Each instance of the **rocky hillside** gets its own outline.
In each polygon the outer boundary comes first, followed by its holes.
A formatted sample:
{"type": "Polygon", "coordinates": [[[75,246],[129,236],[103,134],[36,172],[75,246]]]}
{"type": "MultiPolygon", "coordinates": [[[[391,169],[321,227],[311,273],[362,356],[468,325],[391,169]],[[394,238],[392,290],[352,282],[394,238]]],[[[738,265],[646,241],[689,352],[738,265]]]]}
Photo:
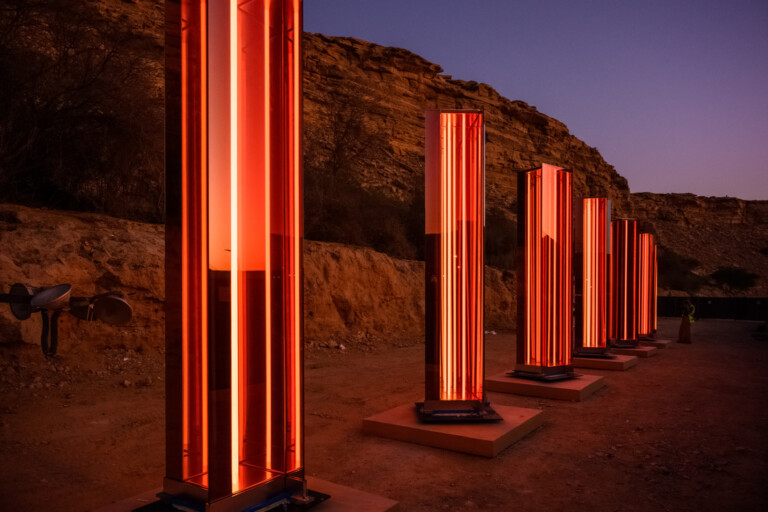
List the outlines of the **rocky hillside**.
{"type": "MultiPolygon", "coordinates": [[[[102,215],[36,209],[0,203],[0,274],[0,292],[5,293],[10,285],[17,282],[35,286],[47,286],[63,283],[73,284],[73,295],[90,295],[112,290],[121,290],[134,309],[134,318],[125,326],[115,327],[97,322],[83,322],[69,315],[61,316],[59,350],[71,352],[117,347],[134,350],[161,349],[163,337],[164,265],[164,232],[162,226],[128,221],[102,215]]],[[[362,348],[375,343],[412,344],[424,339],[424,263],[417,261],[397,260],[371,249],[308,241],[305,247],[305,334],[308,345],[335,346],[342,344],[362,348]]],[[[514,324],[514,277],[510,273],[486,268],[486,328],[491,329],[510,329],[514,324]]],[[[40,314],[20,323],[12,316],[7,305],[0,305],[0,342],[18,342],[39,343],[41,325],[40,314]]]]}
{"type": "MultiPolygon", "coordinates": [[[[587,195],[606,195],[613,200],[617,212],[624,214],[630,212],[628,183],[601,156],[597,150],[570,134],[565,125],[521,101],[510,101],[487,84],[452,79],[450,75],[442,74],[442,68],[405,49],[384,47],[356,39],[329,37],[319,34],[305,34],[305,122],[310,137],[317,131],[322,130],[321,140],[327,143],[323,149],[333,151],[327,120],[343,119],[344,112],[360,111],[370,132],[382,135],[382,148],[369,159],[358,161],[359,179],[368,187],[377,187],[407,202],[423,187],[424,111],[430,108],[484,109],[486,124],[486,181],[488,206],[501,208],[513,217],[516,203],[516,170],[538,167],[544,161],[574,170],[575,193],[587,195]]],[[[308,154],[309,164],[321,154],[308,154]]]]}
{"type": "MultiPolygon", "coordinates": [[[[423,192],[423,160],[424,110],[432,108],[473,108],[485,111],[487,135],[486,160],[487,210],[516,221],[516,170],[537,167],[544,161],[574,170],[575,196],[606,196],[613,200],[613,217],[637,217],[642,229],[656,234],[670,268],[682,261],[691,278],[670,292],[695,294],[768,296],[768,225],[766,221],[768,201],[745,201],[733,198],[709,198],[686,194],[630,194],[626,180],[592,147],[570,134],[566,126],[523,102],[506,99],[488,85],[451,79],[440,67],[405,49],[383,47],[357,39],[305,34],[305,112],[307,139],[306,173],[334,166],[334,155],[346,155],[352,162],[349,174],[365,189],[374,188],[400,201],[420,206],[423,192]],[[740,290],[724,288],[713,282],[710,275],[721,267],[736,268],[758,276],[754,286],[740,290]],[[352,127],[372,149],[347,150],[349,126],[362,117],[362,125],[352,127]]],[[[497,219],[489,215],[489,229],[496,238],[500,231],[514,229],[513,223],[494,230],[497,219]]],[[[498,248],[511,253],[510,243],[498,248]]]]}
{"type": "MultiPolygon", "coordinates": [[[[405,49],[384,47],[356,39],[305,34],[305,117],[306,222],[308,238],[346,243],[306,242],[306,332],[309,343],[413,343],[423,338],[423,262],[416,261],[423,242],[423,139],[424,111],[435,107],[484,109],[487,129],[486,160],[488,220],[486,261],[499,268],[511,268],[516,216],[516,170],[535,167],[546,161],[575,171],[575,195],[605,195],[613,200],[615,217],[630,216],[640,219],[642,228],[654,233],[663,247],[667,268],[685,275],[699,294],[768,296],[768,202],[694,196],[690,194],[631,194],[626,181],[594,148],[570,134],[566,126],[525,103],[501,97],[490,85],[452,79],[438,66],[405,49]],[[756,277],[746,290],[717,286],[711,275],[723,267],[734,268],[756,277]]],[[[135,308],[135,320],[127,327],[115,328],[65,319],[62,326],[62,347],[92,344],[121,344],[131,348],[160,347],[163,292],[162,259],[163,226],[125,221],[102,215],[69,213],[0,204],[0,292],[15,281],[38,285],[70,281],[76,294],[90,294],[113,288],[123,290],[135,308]]],[[[160,0],[93,0],[105,17],[118,20],[161,43],[164,12],[160,0]]],[[[514,273],[488,268],[486,274],[486,317],[489,330],[514,327],[514,273]]],[[[0,305],[0,340],[38,342],[39,318],[20,324],[0,305]]],[[[145,198],[154,196],[163,170],[157,167],[142,183],[145,198]]],[[[152,78],[163,68],[161,58],[145,63],[152,78]]],[[[155,79],[159,94],[163,83],[155,79]]]]}
{"type": "Polygon", "coordinates": [[[668,250],[690,260],[690,271],[701,278],[701,288],[695,292],[701,296],[725,296],[730,295],[768,297],[768,205],[768,201],[747,201],[735,198],[721,197],[704,197],[691,194],[666,194],[632,193],[633,217],[639,219],[641,228],[654,234],[658,243],[668,250]],[[715,284],[710,276],[720,268],[737,268],[756,275],[755,285],[743,290],[729,290],[715,284]]]}

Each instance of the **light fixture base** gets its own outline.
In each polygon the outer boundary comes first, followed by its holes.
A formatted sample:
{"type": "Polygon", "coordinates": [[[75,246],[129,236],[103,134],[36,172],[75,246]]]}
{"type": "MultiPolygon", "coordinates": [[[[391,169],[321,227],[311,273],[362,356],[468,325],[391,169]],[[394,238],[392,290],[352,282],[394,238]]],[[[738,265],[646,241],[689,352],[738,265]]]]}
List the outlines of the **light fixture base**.
{"type": "Polygon", "coordinates": [[[467,423],[490,422],[502,421],[502,417],[491,407],[489,402],[485,402],[478,400],[426,400],[423,402],[418,402],[415,404],[417,416],[422,423],[467,423]]]}
{"type": "Polygon", "coordinates": [[[617,348],[621,349],[630,348],[636,348],[638,345],[638,340],[615,340],[610,342],[610,348],[617,348]]]}
{"type": "MultiPolygon", "coordinates": [[[[266,512],[270,511],[301,512],[311,509],[329,499],[330,495],[308,489],[304,494],[295,494],[283,493],[258,504],[254,505],[248,505],[238,500],[225,499],[217,501],[213,509],[229,512],[266,512]]],[[[212,509],[208,504],[185,497],[172,496],[162,492],[157,495],[161,500],[133,510],[132,512],[177,512],[181,510],[197,510],[201,512],[212,509]]]]}
{"type": "Polygon", "coordinates": [[[604,359],[612,359],[616,357],[609,353],[609,347],[580,347],[573,353],[573,357],[587,358],[604,359]]]}
{"type": "Polygon", "coordinates": [[[580,376],[575,373],[571,365],[567,365],[548,367],[537,367],[530,365],[518,365],[517,369],[507,372],[507,376],[531,380],[544,381],[556,381],[572,379],[580,376]]]}

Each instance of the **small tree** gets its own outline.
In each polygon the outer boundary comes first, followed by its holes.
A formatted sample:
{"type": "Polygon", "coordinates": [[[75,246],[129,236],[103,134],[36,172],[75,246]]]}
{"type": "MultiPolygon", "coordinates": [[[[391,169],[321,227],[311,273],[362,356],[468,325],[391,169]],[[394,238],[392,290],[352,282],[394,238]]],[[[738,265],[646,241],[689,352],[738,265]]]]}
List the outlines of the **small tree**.
{"type": "Polygon", "coordinates": [[[667,247],[660,246],[658,256],[659,278],[659,285],[664,288],[682,291],[693,294],[699,290],[706,281],[704,277],[698,275],[693,272],[700,264],[698,260],[679,255],[667,247]]]}
{"type": "Polygon", "coordinates": [[[719,268],[709,276],[718,286],[727,291],[744,291],[754,286],[759,276],[742,268],[736,267],[725,266],[719,268]]]}
{"type": "Polygon", "coordinates": [[[102,13],[92,3],[61,0],[0,0],[0,170],[0,200],[83,210],[98,211],[125,217],[159,221],[162,216],[163,123],[161,75],[156,65],[161,61],[162,49],[153,39],[102,13]]]}
{"type": "Polygon", "coordinates": [[[423,190],[417,190],[415,196],[421,200],[409,203],[390,196],[374,187],[365,186],[363,171],[385,158],[390,144],[386,135],[371,125],[370,117],[380,106],[382,99],[374,96],[349,95],[337,98],[324,107],[321,115],[314,116],[319,122],[306,127],[304,159],[305,181],[305,236],[310,239],[366,246],[399,258],[418,258],[423,256],[423,190]]]}
{"type": "Polygon", "coordinates": [[[505,211],[499,208],[492,208],[487,212],[484,236],[485,240],[485,262],[487,265],[506,270],[513,270],[515,259],[515,247],[517,239],[517,223],[508,216],[505,211]]]}

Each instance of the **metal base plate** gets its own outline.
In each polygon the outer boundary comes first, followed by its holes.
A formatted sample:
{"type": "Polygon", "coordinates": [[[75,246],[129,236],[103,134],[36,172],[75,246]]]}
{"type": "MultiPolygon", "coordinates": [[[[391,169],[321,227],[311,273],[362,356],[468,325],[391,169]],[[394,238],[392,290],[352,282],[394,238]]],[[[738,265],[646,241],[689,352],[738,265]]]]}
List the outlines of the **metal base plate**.
{"type": "MultiPolygon", "coordinates": [[[[246,508],[241,512],[266,512],[272,510],[283,512],[301,512],[309,509],[329,499],[330,495],[308,489],[307,494],[309,499],[305,501],[291,497],[287,497],[273,500],[246,508]]],[[[176,512],[194,510],[198,510],[196,506],[189,503],[179,501],[180,509],[165,501],[160,500],[133,510],[132,512],[176,512]]],[[[205,511],[204,505],[199,510],[205,511]]]]}
{"type": "Polygon", "coordinates": [[[447,401],[447,407],[441,407],[438,401],[429,401],[427,407],[425,407],[425,402],[419,402],[415,403],[417,416],[421,422],[428,423],[467,423],[490,422],[502,421],[502,418],[494,410],[488,402],[474,401],[447,401]]]}
{"type": "Polygon", "coordinates": [[[307,494],[309,499],[305,501],[303,500],[292,499],[287,510],[290,512],[295,512],[307,510],[329,499],[330,495],[308,489],[307,494]]]}
{"type": "Polygon", "coordinates": [[[532,380],[545,381],[556,381],[572,379],[577,377],[580,375],[571,370],[554,373],[536,372],[530,372],[518,370],[514,370],[507,373],[507,376],[532,380]]]}
{"type": "Polygon", "coordinates": [[[577,351],[573,353],[573,357],[585,358],[604,359],[613,359],[616,357],[608,352],[607,353],[607,348],[599,352],[595,351],[577,351]]]}
{"type": "Polygon", "coordinates": [[[637,340],[624,340],[622,341],[614,341],[610,342],[610,347],[615,348],[635,348],[639,345],[637,340]]]}

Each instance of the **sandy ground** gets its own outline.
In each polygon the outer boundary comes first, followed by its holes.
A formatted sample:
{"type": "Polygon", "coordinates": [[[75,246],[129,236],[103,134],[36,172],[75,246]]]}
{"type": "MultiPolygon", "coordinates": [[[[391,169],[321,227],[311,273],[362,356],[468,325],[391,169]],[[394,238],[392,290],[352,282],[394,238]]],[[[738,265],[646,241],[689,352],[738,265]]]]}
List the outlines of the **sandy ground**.
{"type": "MultiPolygon", "coordinates": [[[[583,403],[571,403],[490,393],[491,402],[546,410],[545,425],[492,460],[369,436],[360,431],[363,417],[422,398],[423,359],[422,346],[400,347],[385,346],[363,350],[313,349],[306,356],[306,415],[308,474],[399,500],[403,511],[460,510],[555,510],[596,511],[671,510],[768,511],[768,345],[749,336],[756,324],[701,320],[694,325],[694,345],[674,345],[626,372],[584,371],[606,376],[607,386],[583,403]]],[[[164,423],[162,354],[113,349],[87,357],[68,355],[64,346],[56,363],[45,362],[37,347],[0,345],[0,511],[88,510],[159,486],[164,472],[163,450],[164,423]]],[[[488,374],[511,367],[514,335],[488,336],[487,367],[488,374]]],[[[663,319],[660,334],[674,336],[677,320],[663,319]]]]}

